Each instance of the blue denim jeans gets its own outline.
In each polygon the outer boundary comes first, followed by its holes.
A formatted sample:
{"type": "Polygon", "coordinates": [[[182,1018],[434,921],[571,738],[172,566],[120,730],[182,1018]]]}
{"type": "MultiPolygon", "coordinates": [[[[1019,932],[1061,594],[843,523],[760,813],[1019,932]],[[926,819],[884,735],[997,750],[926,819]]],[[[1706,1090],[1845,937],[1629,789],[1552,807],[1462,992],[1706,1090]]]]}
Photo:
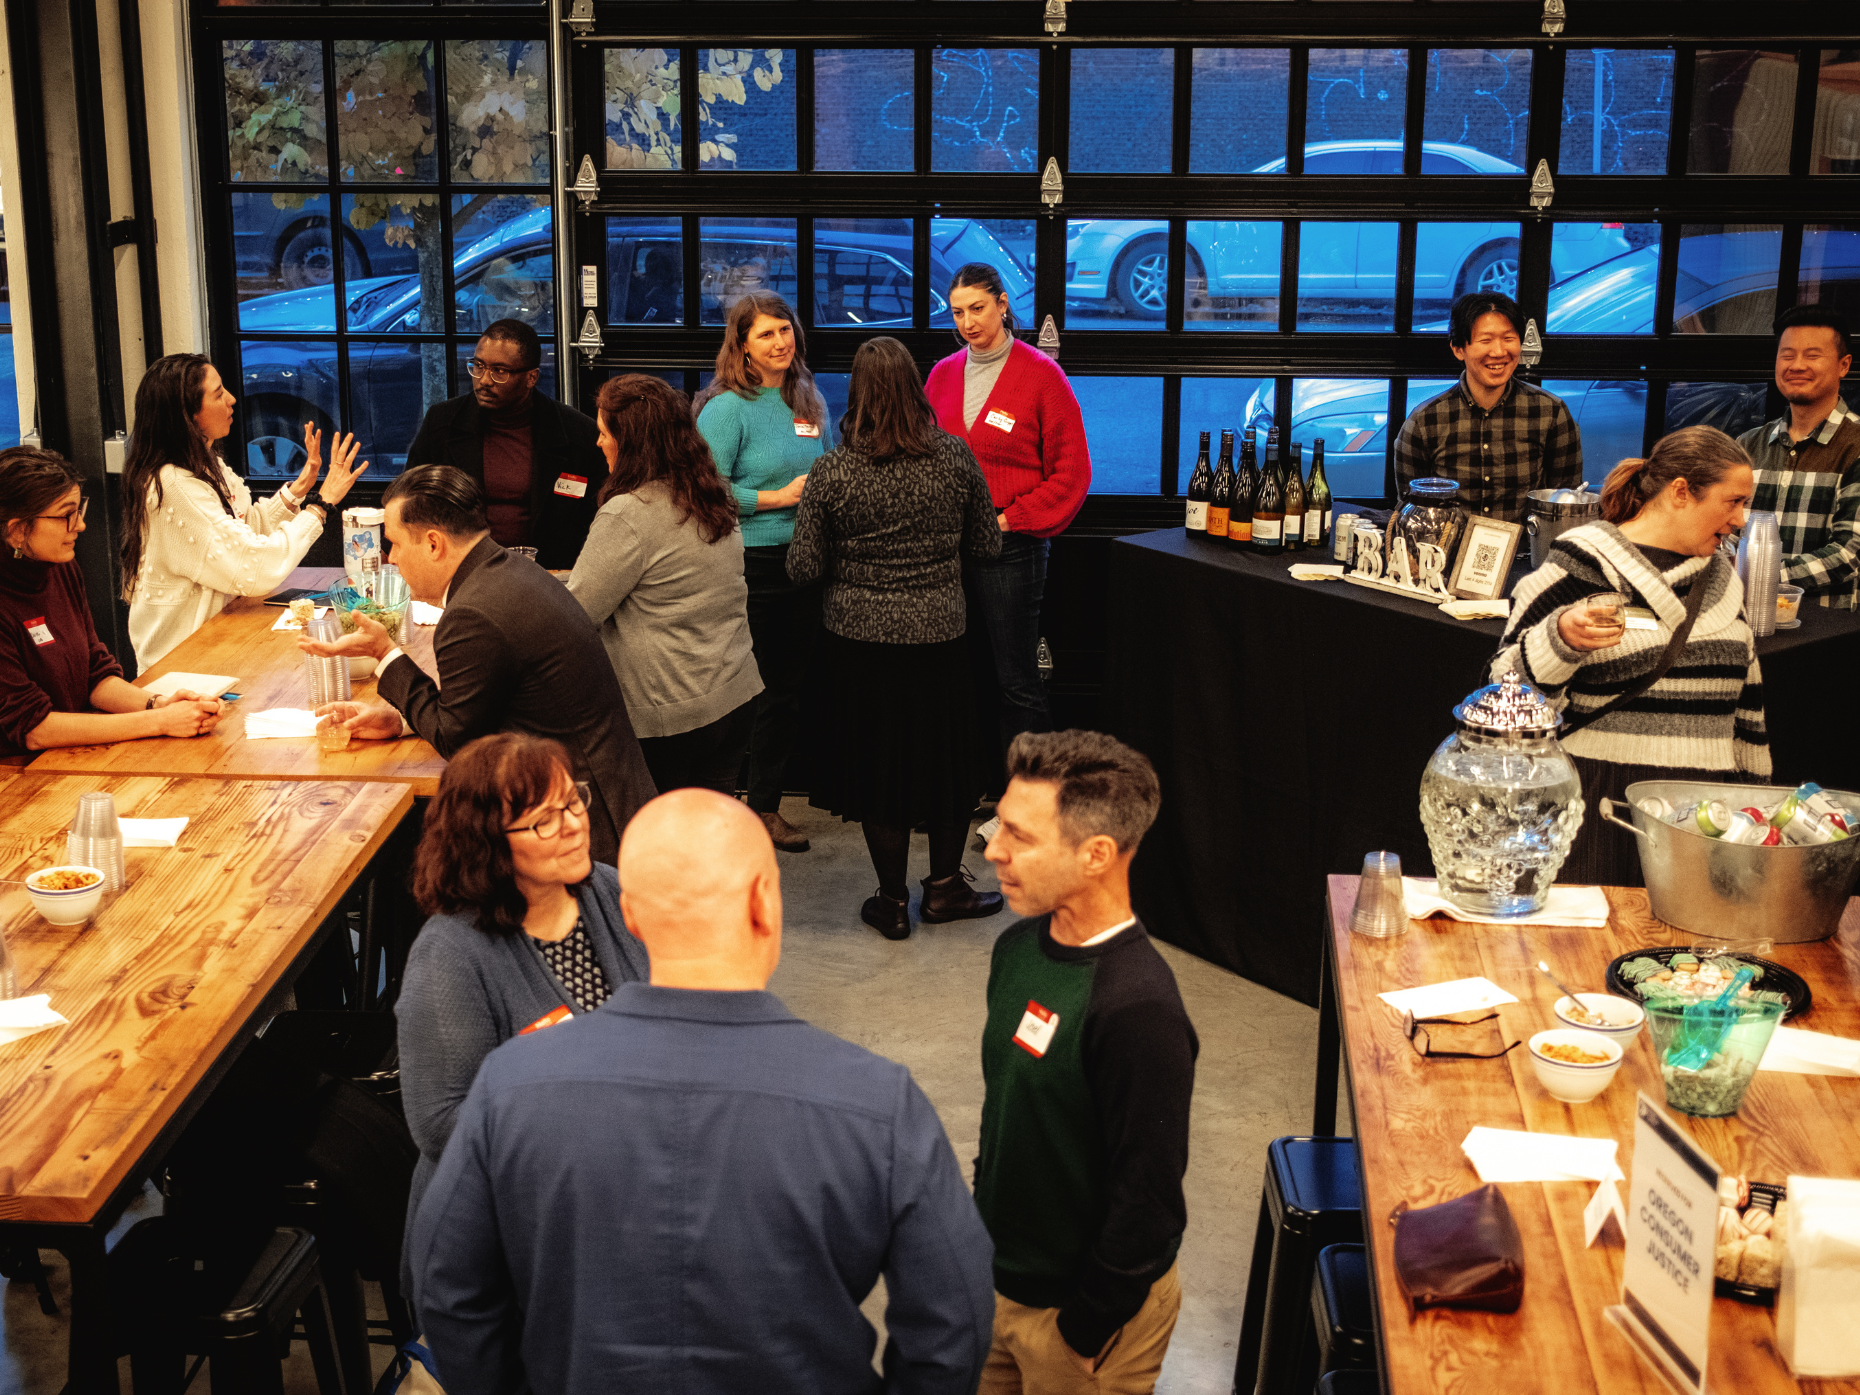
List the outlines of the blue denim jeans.
{"type": "Polygon", "coordinates": [[[1000,558],[992,562],[971,562],[965,568],[965,585],[980,619],[993,660],[1000,701],[999,711],[1003,748],[1021,731],[1050,732],[1052,723],[1037,663],[1042,603],[1050,540],[1017,533],[1003,534],[1000,558]]]}

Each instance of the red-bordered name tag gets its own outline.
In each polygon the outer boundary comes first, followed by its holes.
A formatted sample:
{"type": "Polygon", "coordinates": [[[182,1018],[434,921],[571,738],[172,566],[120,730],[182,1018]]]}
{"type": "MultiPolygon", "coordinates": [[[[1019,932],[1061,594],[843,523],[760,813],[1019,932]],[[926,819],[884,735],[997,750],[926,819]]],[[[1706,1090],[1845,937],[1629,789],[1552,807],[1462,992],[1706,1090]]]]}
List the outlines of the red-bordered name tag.
{"type": "Polygon", "coordinates": [[[984,419],[987,424],[995,427],[1006,433],[1011,433],[1015,424],[1015,418],[1010,414],[999,409],[989,410],[984,419]]]}
{"type": "Polygon", "coordinates": [[[1043,1056],[1050,1045],[1059,1021],[1058,1014],[1046,1009],[1033,1000],[1029,1000],[1025,1013],[1013,1038],[1014,1043],[1038,1058],[1043,1056]]]}
{"type": "Polygon", "coordinates": [[[567,1006],[563,1005],[533,1022],[519,1031],[518,1035],[523,1035],[553,1026],[567,1019],[573,1015],[567,1006]]]}
{"type": "Polygon", "coordinates": [[[24,622],[28,633],[36,645],[43,646],[53,644],[55,640],[47,625],[44,617],[35,617],[24,622]]]}
{"type": "Polygon", "coordinates": [[[584,498],[587,491],[587,478],[563,473],[554,484],[554,493],[567,497],[584,498]]]}

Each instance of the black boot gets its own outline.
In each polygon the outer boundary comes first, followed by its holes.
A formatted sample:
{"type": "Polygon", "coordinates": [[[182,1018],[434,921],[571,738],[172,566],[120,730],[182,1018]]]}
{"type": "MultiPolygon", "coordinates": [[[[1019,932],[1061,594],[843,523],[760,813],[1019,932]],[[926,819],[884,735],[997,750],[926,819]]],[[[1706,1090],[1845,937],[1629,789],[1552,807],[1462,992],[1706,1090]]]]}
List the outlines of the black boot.
{"type": "Polygon", "coordinates": [[[940,923],[967,918],[980,918],[994,915],[1002,909],[1005,900],[999,892],[978,892],[972,886],[973,874],[965,866],[939,882],[924,880],[920,916],[925,922],[940,923]]]}
{"type": "Polygon", "coordinates": [[[893,899],[881,891],[864,901],[861,914],[862,921],[878,930],[887,940],[900,941],[907,939],[912,931],[908,900],[893,899]]]}

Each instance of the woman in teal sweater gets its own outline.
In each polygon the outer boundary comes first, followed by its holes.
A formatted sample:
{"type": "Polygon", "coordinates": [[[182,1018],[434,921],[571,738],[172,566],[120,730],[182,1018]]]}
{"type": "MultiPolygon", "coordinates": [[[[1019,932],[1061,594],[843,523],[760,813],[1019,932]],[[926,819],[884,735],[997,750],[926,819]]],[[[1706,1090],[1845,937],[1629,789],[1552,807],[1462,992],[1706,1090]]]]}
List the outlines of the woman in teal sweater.
{"type": "Polygon", "coordinates": [[[748,806],[762,817],[778,849],[806,851],[809,840],[781,816],[782,776],[797,739],[800,723],[800,692],[820,624],[818,585],[791,583],[785,566],[801,492],[813,461],[834,444],[826,406],[804,359],[804,340],[794,314],[780,295],[753,291],[731,305],[712,383],[698,398],[698,427],[737,502],[743,537],[750,631],[755,660],[763,681],[748,752],[748,806]]]}

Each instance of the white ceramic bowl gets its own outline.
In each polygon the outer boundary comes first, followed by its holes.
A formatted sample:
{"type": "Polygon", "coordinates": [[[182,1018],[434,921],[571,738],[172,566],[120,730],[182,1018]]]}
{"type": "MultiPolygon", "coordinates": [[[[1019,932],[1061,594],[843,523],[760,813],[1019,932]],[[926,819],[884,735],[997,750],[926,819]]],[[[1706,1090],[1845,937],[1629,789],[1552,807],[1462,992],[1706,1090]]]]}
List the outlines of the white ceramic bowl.
{"type": "Polygon", "coordinates": [[[1567,997],[1558,998],[1553,1010],[1558,1021],[1563,1027],[1574,1028],[1610,1038],[1624,1047],[1638,1035],[1646,1020],[1645,1008],[1638,1002],[1606,993],[1580,993],[1576,999],[1586,1011],[1601,1018],[1602,1022],[1581,1022],[1570,1017],[1571,1000],[1567,997]]]}
{"type": "Polygon", "coordinates": [[[83,924],[96,912],[101,899],[105,884],[104,874],[96,868],[67,864],[37,870],[25,879],[29,896],[41,916],[51,924],[65,926],[83,924]],[[60,872],[89,872],[95,879],[94,883],[86,887],[68,890],[42,890],[37,883],[49,873],[60,872]]]}
{"type": "Polygon", "coordinates": [[[1528,1048],[1539,1081],[1553,1098],[1566,1103],[1576,1104],[1589,1102],[1602,1092],[1617,1072],[1623,1059],[1623,1048],[1618,1042],[1584,1029],[1558,1028],[1539,1032],[1529,1039],[1528,1048]],[[1556,1060],[1542,1055],[1542,1047],[1555,1044],[1573,1047],[1591,1055],[1602,1053],[1608,1059],[1592,1064],[1580,1064],[1556,1060]]]}

